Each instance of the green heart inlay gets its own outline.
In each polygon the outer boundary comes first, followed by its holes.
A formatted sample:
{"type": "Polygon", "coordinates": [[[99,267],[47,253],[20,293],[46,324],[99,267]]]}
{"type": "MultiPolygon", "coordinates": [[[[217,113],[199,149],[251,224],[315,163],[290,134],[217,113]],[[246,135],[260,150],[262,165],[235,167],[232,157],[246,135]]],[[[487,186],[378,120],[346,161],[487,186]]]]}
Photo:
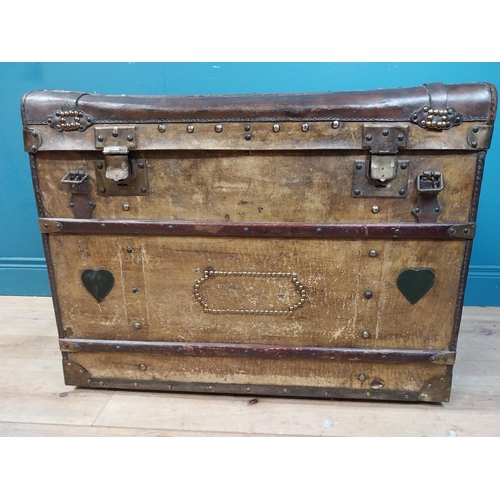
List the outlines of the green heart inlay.
{"type": "Polygon", "coordinates": [[[112,273],[105,269],[87,269],[82,272],[81,279],[83,284],[89,293],[100,303],[110,292],[114,285],[114,277],[112,273]]]}
{"type": "Polygon", "coordinates": [[[435,280],[435,274],[430,268],[413,269],[407,268],[400,273],[397,279],[397,286],[401,292],[412,305],[416,303],[427,294],[429,290],[433,287],[435,280]]]}

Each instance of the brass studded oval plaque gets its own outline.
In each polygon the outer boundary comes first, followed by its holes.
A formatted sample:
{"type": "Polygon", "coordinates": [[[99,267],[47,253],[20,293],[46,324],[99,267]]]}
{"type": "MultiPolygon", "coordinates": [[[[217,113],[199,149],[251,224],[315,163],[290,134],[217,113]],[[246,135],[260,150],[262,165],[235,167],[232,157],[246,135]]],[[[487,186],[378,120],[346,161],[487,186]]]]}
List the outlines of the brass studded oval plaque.
{"type": "Polygon", "coordinates": [[[407,268],[400,273],[397,279],[397,286],[406,299],[413,305],[426,295],[433,286],[435,281],[435,272],[428,268],[413,269],[407,268]]]}
{"type": "Polygon", "coordinates": [[[81,279],[83,284],[87,290],[99,303],[103,301],[105,297],[109,294],[114,285],[114,277],[112,273],[105,269],[87,269],[82,272],[81,279]]]}
{"type": "Polygon", "coordinates": [[[258,272],[236,271],[219,271],[210,269],[204,271],[203,277],[195,281],[193,291],[195,300],[200,304],[205,313],[216,314],[283,315],[291,314],[303,306],[307,298],[307,291],[296,273],[290,272],[258,272]],[[213,286],[217,281],[224,286],[219,287],[213,286]],[[274,293],[269,291],[272,284],[275,288],[274,293]]]}

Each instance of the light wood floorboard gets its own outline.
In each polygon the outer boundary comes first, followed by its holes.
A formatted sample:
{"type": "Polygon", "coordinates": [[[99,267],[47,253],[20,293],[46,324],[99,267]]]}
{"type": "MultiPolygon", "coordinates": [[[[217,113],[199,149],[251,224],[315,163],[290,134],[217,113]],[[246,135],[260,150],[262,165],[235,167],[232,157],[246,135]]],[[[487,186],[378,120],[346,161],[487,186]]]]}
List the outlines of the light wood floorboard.
{"type": "Polygon", "coordinates": [[[64,385],[53,309],[51,298],[17,297],[0,297],[0,436],[131,436],[436,436],[500,436],[500,308],[466,307],[464,311],[454,374],[451,403],[445,404],[421,404],[407,403],[317,400],[259,397],[257,404],[249,405],[250,396],[208,395],[80,389],[64,385]]]}

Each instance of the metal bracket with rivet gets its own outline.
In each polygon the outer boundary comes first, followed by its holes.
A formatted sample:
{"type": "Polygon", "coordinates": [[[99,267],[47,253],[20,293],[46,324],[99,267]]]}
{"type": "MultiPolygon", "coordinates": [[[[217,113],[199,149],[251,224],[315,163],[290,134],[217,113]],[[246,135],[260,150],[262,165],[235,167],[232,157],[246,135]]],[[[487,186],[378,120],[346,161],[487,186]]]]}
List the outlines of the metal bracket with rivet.
{"type": "Polygon", "coordinates": [[[32,128],[24,128],[23,131],[24,146],[24,150],[29,153],[37,153],[40,148],[42,144],[42,135],[40,130],[32,128]]]}
{"type": "Polygon", "coordinates": [[[475,149],[481,150],[488,149],[490,146],[492,138],[493,126],[489,125],[475,125],[469,128],[467,136],[467,141],[470,146],[475,149]]]}

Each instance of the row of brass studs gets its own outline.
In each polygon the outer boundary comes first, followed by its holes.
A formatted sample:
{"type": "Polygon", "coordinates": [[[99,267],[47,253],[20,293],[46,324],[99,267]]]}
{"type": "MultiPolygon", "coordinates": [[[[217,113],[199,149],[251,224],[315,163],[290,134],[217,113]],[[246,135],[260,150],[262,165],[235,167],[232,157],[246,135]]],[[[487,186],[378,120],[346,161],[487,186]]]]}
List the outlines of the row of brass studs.
{"type": "Polygon", "coordinates": [[[452,124],[447,120],[448,113],[452,114],[452,110],[448,110],[444,109],[445,110],[433,109],[425,110],[425,108],[423,109],[429,113],[426,119],[421,121],[421,125],[424,126],[434,128],[444,128],[452,124]],[[440,118],[440,121],[436,121],[435,118],[440,118]]]}
{"type": "MultiPolygon", "coordinates": [[[[275,123],[277,124],[273,124],[272,129],[275,132],[280,132],[282,129],[282,125],[275,123]]],[[[223,131],[223,124],[216,124],[214,127],[215,132],[220,133],[223,131]]],[[[301,131],[305,132],[309,131],[310,127],[308,123],[302,123],[301,126],[301,131]]],[[[195,130],[195,125],[191,124],[186,126],[186,131],[189,133],[193,133],[195,130]]],[[[166,132],[166,127],[163,123],[158,125],[158,130],[162,133],[166,132]]],[[[331,123],[332,128],[337,129],[340,125],[339,121],[336,120],[331,123]]],[[[250,131],[250,126],[246,125],[244,128],[246,132],[250,131]]]]}
{"type": "Polygon", "coordinates": [[[214,314],[245,314],[256,315],[291,314],[305,303],[307,296],[306,291],[302,283],[299,281],[297,273],[275,272],[254,272],[232,271],[225,271],[205,270],[203,277],[195,281],[193,293],[196,301],[202,305],[205,313],[214,314]],[[246,277],[264,277],[291,278],[292,283],[295,285],[300,295],[299,301],[286,309],[281,310],[271,309],[215,309],[210,307],[208,303],[202,297],[200,293],[200,288],[203,283],[209,279],[217,276],[246,277]]]}
{"type": "Polygon", "coordinates": [[[79,111],[72,110],[68,111],[57,111],[56,114],[57,117],[60,117],[60,125],[55,127],[65,130],[75,130],[80,128],[80,119],[83,115],[83,112],[79,111]],[[66,117],[70,116],[74,117],[74,122],[66,123],[66,117]]]}

